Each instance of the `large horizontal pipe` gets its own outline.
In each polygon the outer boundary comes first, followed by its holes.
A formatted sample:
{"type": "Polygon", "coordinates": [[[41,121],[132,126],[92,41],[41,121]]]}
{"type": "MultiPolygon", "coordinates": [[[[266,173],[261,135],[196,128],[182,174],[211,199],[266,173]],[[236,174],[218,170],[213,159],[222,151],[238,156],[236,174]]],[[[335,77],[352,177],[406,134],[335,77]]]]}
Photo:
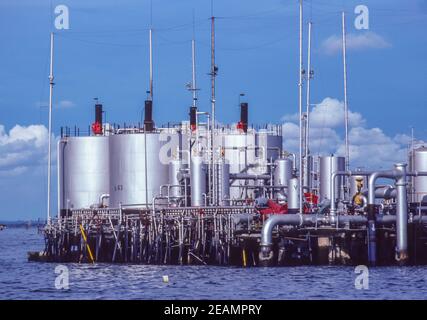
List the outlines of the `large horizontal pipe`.
{"type": "Polygon", "coordinates": [[[230,179],[237,180],[267,180],[271,179],[271,176],[269,175],[259,175],[240,173],[233,173],[235,174],[230,174],[230,179]]]}
{"type": "MultiPolygon", "coordinates": [[[[397,194],[397,190],[395,187],[391,186],[382,186],[380,187],[376,187],[375,190],[375,198],[386,199],[386,200],[396,198],[397,194]]],[[[364,196],[368,196],[369,191],[367,190],[369,189],[365,189],[362,193],[364,196]]]]}
{"type": "MultiPolygon", "coordinates": [[[[270,216],[263,226],[261,234],[261,241],[260,246],[269,250],[273,244],[272,239],[272,232],[275,227],[280,225],[297,226],[325,225],[332,222],[328,218],[320,215],[312,214],[306,214],[302,215],[298,214],[286,214],[282,215],[274,215],[270,216]]],[[[335,218],[337,225],[344,226],[350,223],[355,224],[366,225],[368,219],[364,216],[340,215],[335,218]]],[[[376,220],[379,225],[389,225],[397,222],[398,216],[394,215],[377,215],[376,220]]],[[[413,222],[423,222],[427,223],[427,216],[413,216],[413,222]]]]}

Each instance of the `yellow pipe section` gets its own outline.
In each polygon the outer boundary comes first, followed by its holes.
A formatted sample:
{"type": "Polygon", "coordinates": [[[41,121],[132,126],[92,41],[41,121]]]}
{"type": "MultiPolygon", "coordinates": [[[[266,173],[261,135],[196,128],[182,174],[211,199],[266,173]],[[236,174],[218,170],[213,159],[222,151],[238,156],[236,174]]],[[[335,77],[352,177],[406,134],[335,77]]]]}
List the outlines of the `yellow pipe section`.
{"type": "Polygon", "coordinates": [[[82,225],[78,226],[80,227],[81,233],[84,240],[86,244],[87,250],[92,263],[94,263],[94,258],[91,250],[89,244],[88,244],[86,235],[82,225]]]}

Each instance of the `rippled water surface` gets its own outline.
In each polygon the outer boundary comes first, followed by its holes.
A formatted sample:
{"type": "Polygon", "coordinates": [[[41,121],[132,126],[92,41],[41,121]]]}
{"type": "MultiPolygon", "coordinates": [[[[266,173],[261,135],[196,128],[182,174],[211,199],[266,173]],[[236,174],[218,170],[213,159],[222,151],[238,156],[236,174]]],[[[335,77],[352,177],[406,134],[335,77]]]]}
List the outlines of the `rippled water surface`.
{"type": "Polygon", "coordinates": [[[26,230],[9,228],[0,232],[0,299],[320,299],[427,299],[427,267],[379,267],[370,269],[369,290],[356,290],[354,284],[356,276],[353,267],[296,267],[274,268],[243,268],[199,266],[156,266],[97,264],[93,265],[83,264],[66,264],[69,270],[69,290],[55,290],[55,268],[58,264],[27,262],[27,251],[37,251],[43,248],[44,241],[35,228],[26,230]],[[164,275],[169,276],[169,283],[164,283],[162,279],[164,275]]]}

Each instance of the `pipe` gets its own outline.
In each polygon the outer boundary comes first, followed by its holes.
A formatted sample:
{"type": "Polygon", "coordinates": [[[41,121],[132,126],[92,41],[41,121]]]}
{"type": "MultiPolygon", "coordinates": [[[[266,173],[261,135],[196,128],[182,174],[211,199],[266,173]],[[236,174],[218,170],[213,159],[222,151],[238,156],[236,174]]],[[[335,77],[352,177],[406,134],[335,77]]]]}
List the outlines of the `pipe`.
{"type": "Polygon", "coordinates": [[[408,260],[408,226],[407,228],[408,221],[407,198],[407,181],[406,170],[407,164],[396,164],[395,167],[396,171],[400,173],[399,174],[396,182],[397,196],[396,226],[396,243],[396,260],[399,262],[404,262],[408,260]]]}
{"type": "MultiPolygon", "coordinates": [[[[379,198],[388,200],[394,198],[396,198],[397,194],[397,191],[395,187],[391,186],[383,186],[379,187],[376,187],[375,190],[375,198],[379,198]]],[[[365,190],[361,193],[365,196],[368,196],[368,190],[365,190]]]]}
{"type": "MultiPolygon", "coordinates": [[[[272,238],[272,232],[275,227],[280,225],[301,226],[306,226],[330,223],[332,221],[323,216],[315,214],[288,214],[284,215],[274,215],[270,216],[264,224],[261,233],[261,240],[260,245],[264,251],[271,249],[273,243],[272,238]]],[[[367,219],[363,216],[344,215],[337,218],[339,224],[344,225],[350,223],[362,224],[366,224],[367,219]]]]}
{"type": "Polygon", "coordinates": [[[99,198],[99,203],[101,207],[104,207],[103,202],[103,200],[108,198],[111,196],[107,193],[103,194],[101,194],[99,198]]]}
{"type": "Polygon", "coordinates": [[[270,175],[262,175],[250,174],[240,173],[236,173],[234,174],[230,174],[230,179],[237,180],[268,180],[270,179],[270,175]]]}

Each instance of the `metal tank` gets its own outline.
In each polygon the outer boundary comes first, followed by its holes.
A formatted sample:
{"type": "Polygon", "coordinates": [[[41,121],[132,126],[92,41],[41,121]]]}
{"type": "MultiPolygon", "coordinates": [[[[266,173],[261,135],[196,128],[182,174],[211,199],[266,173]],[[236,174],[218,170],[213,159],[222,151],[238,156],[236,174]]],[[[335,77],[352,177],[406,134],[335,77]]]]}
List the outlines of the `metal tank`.
{"type": "Polygon", "coordinates": [[[299,210],[299,179],[297,178],[294,178],[290,179],[288,184],[289,188],[288,189],[288,198],[287,196],[288,202],[288,209],[289,213],[297,213],[299,210]]]}
{"type": "Polygon", "coordinates": [[[109,150],[110,158],[110,205],[114,207],[119,207],[120,205],[139,204],[151,204],[154,197],[159,195],[161,185],[165,185],[169,183],[169,164],[173,151],[179,146],[180,136],[172,131],[160,133],[156,131],[154,132],[126,134],[118,134],[110,136],[110,146],[109,150]]]}
{"type": "MultiPolygon", "coordinates": [[[[283,137],[276,132],[277,131],[272,130],[260,129],[256,135],[256,144],[259,149],[257,149],[257,156],[262,158],[266,162],[274,161],[279,158],[282,150],[283,137]]],[[[267,170],[261,173],[266,173],[269,171],[267,170]]]]}
{"type": "MultiPolygon", "coordinates": [[[[417,203],[427,203],[427,177],[420,176],[411,178],[412,190],[412,202],[417,203]]],[[[422,146],[413,150],[410,155],[410,171],[427,172],[427,147],[422,146]]]]}
{"type": "Polygon", "coordinates": [[[88,136],[86,137],[70,137],[62,138],[58,143],[58,205],[60,210],[88,208],[100,205],[100,196],[109,193],[109,144],[108,137],[102,136],[88,136]]]}
{"type": "MultiPolygon", "coordinates": [[[[331,177],[334,172],[341,171],[345,171],[345,157],[329,156],[323,156],[319,158],[319,181],[320,179],[319,188],[319,200],[320,202],[326,199],[331,200],[331,177]]],[[[336,198],[343,198],[343,194],[342,190],[344,179],[342,176],[338,176],[335,181],[335,192],[336,198]]]]}
{"type": "MultiPolygon", "coordinates": [[[[265,164],[261,164],[257,161],[256,152],[257,148],[255,142],[255,132],[252,130],[247,133],[243,133],[236,130],[229,130],[231,131],[217,133],[215,137],[215,144],[216,148],[223,148],[224,152],[224,157],[230,165],[230,173],[234,174],[237,173],[262,174],[265,170],[265,164]]],[[[254,182],[247,180],[234,180],[231,184],[230,195],[231,199],[239,199],[254,198],[254,190],[249,188],[245,188],[245,186],[254,186],[254,182]]]]}
{"type": "Polygon", "coordinates": [[[179,175],[183,169],[184,169],[188,166],[180,159],[174,159],[170,161],[169,166],[169,176],[170,194],[168,194],[172,197],[179,197],[183,196],[183,192],[182,191],[183,187],[180,182],[179,175]]]}
{"type": "Polygon", "coordinates": [[[216,164],[216,170],[215,170],[217,177],[217,197],[219,205],[226,206],[230,205],[230,166],[225,159],[220,159],[216,164]]]}
{"type": "Polygon", "coordinates": [[[274,173],[273,177],[275,186],[281,186],[288,187],[288,183],[291,178],[293,177],[293,162],[291,159],[287,158],[279,158],[281,159],[277,159],[274,163],[274,173]]]}
{"type": "Polygon", "coordinates": [[[196,155],[191,157],[190,173],[191,197],[191,206],[205,206],[206,189],[207,171],[207,166],[204,160],[203,156],[196,155]]]}

